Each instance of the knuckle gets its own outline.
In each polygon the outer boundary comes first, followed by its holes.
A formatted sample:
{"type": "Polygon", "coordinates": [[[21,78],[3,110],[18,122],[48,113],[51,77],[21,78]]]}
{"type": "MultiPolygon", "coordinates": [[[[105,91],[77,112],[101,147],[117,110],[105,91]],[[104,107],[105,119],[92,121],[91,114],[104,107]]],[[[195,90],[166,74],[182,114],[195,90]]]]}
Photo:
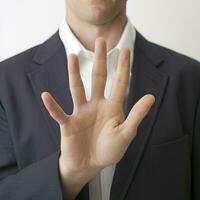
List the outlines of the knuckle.
{"type": "Polygon", "coordinates": [[[93,72],[92,75],[93,77],[102,78],[104,79],[108,76],[104,73],[96,72],[93,72]]]}
{"type": "Polygon", "coordinates": [[[78,88],[76,87],[80,88],[78,87],[83,88],[84,88],[84,86],[82,82],[83,81],[80,81],[76,80],[78,81],[72,81],[70,84],[70,88],[78,88]]]}
{"type": "Polygon", "coordinates": [[[128,84],[128,80],[118,77],[114,77],[114,81],[119,84],[123,85],[127,85],[128,84]]]}

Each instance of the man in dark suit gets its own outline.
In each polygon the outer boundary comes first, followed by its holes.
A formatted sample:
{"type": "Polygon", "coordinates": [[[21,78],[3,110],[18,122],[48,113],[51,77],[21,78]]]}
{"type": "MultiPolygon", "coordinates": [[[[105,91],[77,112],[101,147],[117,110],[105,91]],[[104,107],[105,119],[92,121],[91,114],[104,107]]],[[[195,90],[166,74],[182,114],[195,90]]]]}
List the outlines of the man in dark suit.
{"type": "Polygon", "coordinates": [[[94,63],[91,76],[91,95],[83,86],[87,86],[87,82],[83,82],[84,74],[79,71],[84,64],[79,56],[72,54],[67,57],[66,45],[58,31],[42,44],[32,48],[0,63],[0,195],[0,199],[15,200],[35,199],[39,200],[70,199],[107,199],[108,192],[101,190],[106,182],[101,175],[100,183],[95,179],[100,172],[112,164],[116,164],[109,199],[114,200],[191,200],[200,200],[200,194],[200,103],[200,64],[196,61],[173,51],[149,42],[136,30],[133,55],[128,47],[120,49],[119,59],[112,86],[108,98],[104,98],[106,81],[110,74],[106,67],[107,59],[106,51],[112,50],[128,29],[124,28],[127,21],[126,12],[126,1],[82,1],[66,0],[67,14],[66,18],[73,32],[89,54],[94,51],[94,63]],[[128,88],[126,103],[122,104],[128,88]],[[95,196],[96,190],[101,192],[95,196]],[[129,79],[130,70],[132,74],[129,79]],[[133,63],[129,61],[133,58],[133,63]]]}

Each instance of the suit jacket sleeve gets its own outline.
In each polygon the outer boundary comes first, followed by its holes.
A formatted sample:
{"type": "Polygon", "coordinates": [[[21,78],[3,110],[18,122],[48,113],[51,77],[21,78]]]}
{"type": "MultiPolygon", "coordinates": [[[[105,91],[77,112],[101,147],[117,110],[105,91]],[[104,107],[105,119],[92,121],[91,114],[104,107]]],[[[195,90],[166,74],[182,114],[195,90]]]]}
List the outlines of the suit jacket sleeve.
{"type": "Polygon", "coordinates": [[[198,102],[197,110],[196,108],[196,113],[194,129],[193,137],[192,160],[192,200],[199,200],[200,198],[200,99],[198,102]]]}
{"type": "Polygon", "coordinates": [[[9,130],[8,123],[6,117],[6,113],[0,101],[0,199],[11,200],[31,200],[35,199],[40,200],[59,200],[63,199],[61,187],[59,179],[58,162],[60,151],[57,151],[47,157],[20,170],[19,171],[14,150],[11,140],[9,130]]]}

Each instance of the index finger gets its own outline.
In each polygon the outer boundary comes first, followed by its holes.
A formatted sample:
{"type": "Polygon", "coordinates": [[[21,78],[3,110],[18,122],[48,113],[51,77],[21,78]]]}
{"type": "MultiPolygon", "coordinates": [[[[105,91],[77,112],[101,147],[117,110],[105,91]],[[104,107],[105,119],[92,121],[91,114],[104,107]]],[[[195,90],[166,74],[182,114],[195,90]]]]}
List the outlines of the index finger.
{"type": "Polygon", "coordinates": [[[130,50],[127,48],[123,48],[125,49],[122,49],[119,56],[117,69],[114,76],[112,84],[112,88],[110,98],[113,101],[122,105],[124,100],[125,95],[127,91],[129,81],[130,69],[130,50]]]}

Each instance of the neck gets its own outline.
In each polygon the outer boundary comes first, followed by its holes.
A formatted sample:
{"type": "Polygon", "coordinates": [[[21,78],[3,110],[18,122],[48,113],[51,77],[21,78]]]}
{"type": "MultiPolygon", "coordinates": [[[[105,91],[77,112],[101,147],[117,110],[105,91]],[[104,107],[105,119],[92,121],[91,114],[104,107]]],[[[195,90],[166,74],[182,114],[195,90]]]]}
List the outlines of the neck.
{"type": "Polygon", "coordinates": [[[111,20],[113,21],[106,22],[108,23],[102,25],[98,25],[90,24],[86,22],[80,20],[75,16],[68,10],[67,13],[66,17],[66,21],[69,25],[72,31],[85,48],[91,51],[95,51],[94,50],[95,39],[98,37],[103,37],[105,40],[107,44],[107,51],[108,51],[115,47],[120,39],[121,36],[123,32],[125,26],[127,22],[127,17],[125,13],[120,13],[111,20]]]}

